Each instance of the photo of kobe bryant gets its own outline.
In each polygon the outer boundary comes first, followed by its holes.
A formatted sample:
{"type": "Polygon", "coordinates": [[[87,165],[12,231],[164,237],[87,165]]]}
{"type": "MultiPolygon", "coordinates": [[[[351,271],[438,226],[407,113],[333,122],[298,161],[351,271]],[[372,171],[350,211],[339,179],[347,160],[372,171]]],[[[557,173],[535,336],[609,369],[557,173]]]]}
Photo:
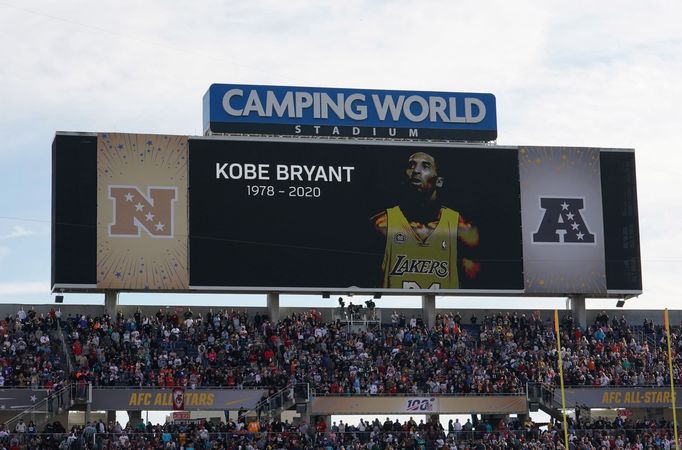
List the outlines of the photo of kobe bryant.
{"type": "Polygon", "coordinates": [[[439,194],[446,182],[445,177],[441,175],[436,159],[430,154],[423,151],[418,151],[409,156],[404,171],[403,183],[404,189],[398,204],[378,213],[370,219],[374,229],[386,240],[381,268],[382,274],[381,286],[385,288],[410,289],[460,289],[460,270],[469,278],[475,278],[481,268],[479,264],[459,254],[462,249],[477,247],[479,243],[479,234],[478,229],[465,221],[457,210],[443,204],[439,194]]]}

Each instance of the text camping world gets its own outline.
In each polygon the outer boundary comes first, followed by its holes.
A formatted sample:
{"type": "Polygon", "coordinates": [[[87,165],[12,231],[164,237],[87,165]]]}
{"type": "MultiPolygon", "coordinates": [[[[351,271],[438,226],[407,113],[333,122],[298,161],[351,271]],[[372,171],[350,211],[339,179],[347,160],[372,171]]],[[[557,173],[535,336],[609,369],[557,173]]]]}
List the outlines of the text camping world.
{"type": "Polygon", "coordinates": [[[278,196],[319,198],[322,194],[321,186],[295,185],[277,186],[261,182],[276,181],[280,182],[329,183],[351,183],[355,167],[349,166],[301,165],[275,164],[277,165],[246,163],[216,163],[215,179],[224,180],[246,180],[255,183],[246,185],[246,192],[248,196],[258,196],[273,197],[278,196]]]}

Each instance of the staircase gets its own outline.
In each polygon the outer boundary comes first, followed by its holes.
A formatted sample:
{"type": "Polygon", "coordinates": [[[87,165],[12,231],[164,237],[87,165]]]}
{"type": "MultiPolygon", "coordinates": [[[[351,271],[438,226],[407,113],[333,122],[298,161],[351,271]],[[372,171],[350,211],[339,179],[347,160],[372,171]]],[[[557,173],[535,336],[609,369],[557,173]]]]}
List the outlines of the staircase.
{"type": "Polygon", "coordinates": [[[290,384],[257,403],[254,408],[239,414],[239,420],[243,419],[247,416],[255,414],[259,419],[265,419],[270,420],[283,411],[288,410],[298,403],[307,403],[309,400],[308,390],[309,388],[308,383],[299,383],[295,384],[290,384]]]}
{"type": "Polygon", "coordinates": [[[529,402],[537,403],[540,409],[556,420],[562,421],[563,417],[561,410],[561,403],[555,400],[554,391],[550,386],[537,383],[529,383],[527,389],[527,396],[529,402]]]}
{"type": "Polygon", "coordinates": [[[59,414],[73,406],[74,402],[74,393],[75,385],[70,384],[56,391],[51,393],[42,400],[36,403],[30,408],[18,414],[5,422],[6,425],[9,430],[14,430],[19,420],[24,419],[25,424],[32,420],[37,429],[41,429],[53,416],[59,414]]]}

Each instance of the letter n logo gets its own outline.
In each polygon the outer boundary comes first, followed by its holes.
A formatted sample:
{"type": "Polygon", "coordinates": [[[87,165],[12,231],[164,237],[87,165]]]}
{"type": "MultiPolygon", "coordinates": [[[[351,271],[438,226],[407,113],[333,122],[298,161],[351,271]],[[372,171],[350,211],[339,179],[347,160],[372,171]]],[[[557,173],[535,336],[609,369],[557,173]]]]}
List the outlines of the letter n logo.
{"type": "Polygon", "coordinates": [[[111,185],[109,189],[109,198],[113,200],[113,222],[109,226],[109,236],[129,237],[141,235],[140,228],[145,230],[152,238],[173,238],[173,216],[174,206],[177,196],[177,187],[149,187],[147,195],[143,194],[136,186],[121,186],[111,185]]]}
{"type": "Polygon", "coordinates": [[[584,200],[581,198],[548,198],[540,197],[540,206],[545,212],[538,229],[532,236],[533,243],[595,243],[595,236],[588,230],[587,226],[580,213],[584,205],[584,200]]]}

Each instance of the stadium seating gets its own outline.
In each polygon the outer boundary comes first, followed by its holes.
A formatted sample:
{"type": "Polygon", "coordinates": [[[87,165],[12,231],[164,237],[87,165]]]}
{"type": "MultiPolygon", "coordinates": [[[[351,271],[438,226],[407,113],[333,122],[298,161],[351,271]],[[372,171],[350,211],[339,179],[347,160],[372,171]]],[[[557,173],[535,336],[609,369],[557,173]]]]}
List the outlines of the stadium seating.
{"type": "MultiPolygon", "coordinates": [[[[292,382],[310,382],[312,390],[320,394],[461,393],[523,393],[527,382],[555,385],[558,380],[556,349],[553,325],[534,314],[527,316],[507,312],[484,317],[466,325],[456,316],[438,316],[434,327],[429,328],[419,321],[406,319],[356,332],[339,322],[325,323],[315,314],[294,314],[273,325],[263,315],[248,319],[243,312],[225,311],[203,317],[187,310],[183,313],[159,311],[154,317],[137,313],[129,317],[69,317],[65,325],[76,364],[72,379],[84,379],[101,386],[210,386],[283,388],[292,382]]],[[[668,384],[666,348],[661,327],[649,324],[638,327],[631,326],[623,319],[610,321],[607,317],[584,330],[575,327],[568,318],[561,323],[565,383],[569,386],[660,385],[668,384]]],[[[675,333],[672,344],[678,349],[679,342],[675,333]]]]}

